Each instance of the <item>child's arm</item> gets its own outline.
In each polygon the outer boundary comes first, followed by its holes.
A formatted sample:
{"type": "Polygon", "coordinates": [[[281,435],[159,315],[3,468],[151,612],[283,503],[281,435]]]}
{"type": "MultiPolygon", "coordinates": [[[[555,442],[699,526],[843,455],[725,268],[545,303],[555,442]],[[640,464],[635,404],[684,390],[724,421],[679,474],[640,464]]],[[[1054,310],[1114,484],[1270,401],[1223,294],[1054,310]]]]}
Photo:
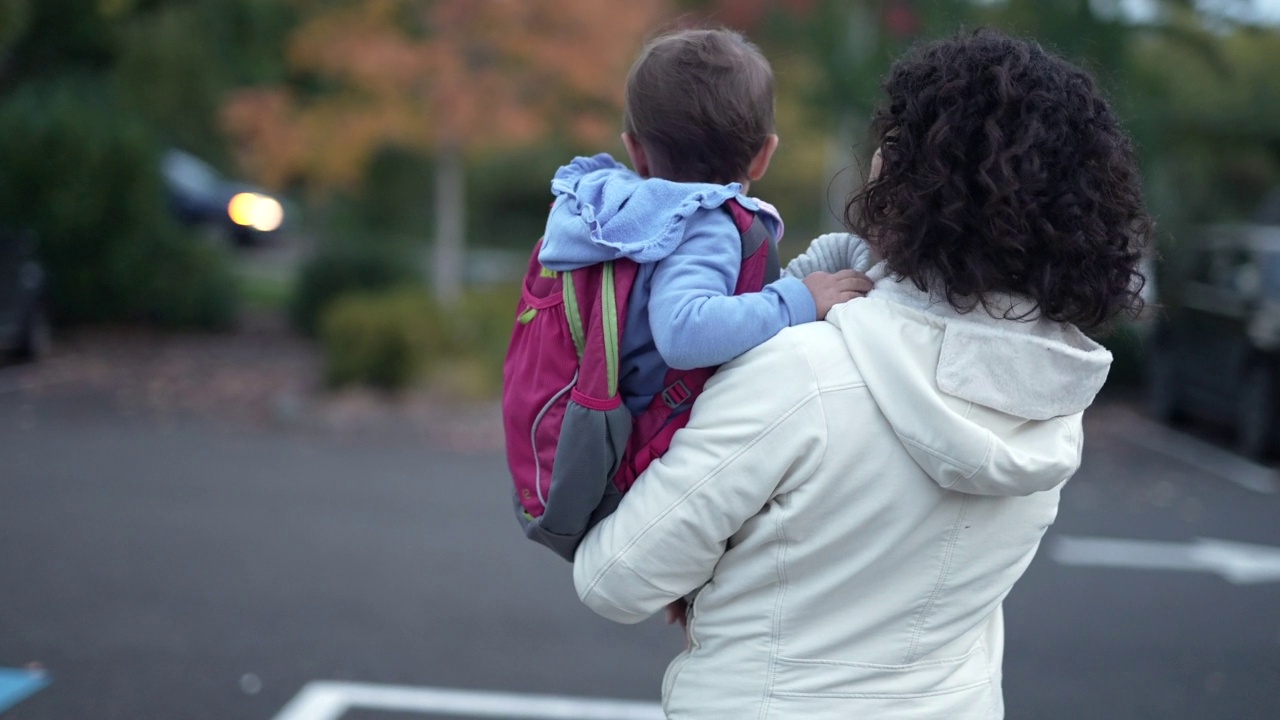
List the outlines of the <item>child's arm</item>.
{"type": "Polygon", "coordinates": [[[828,233],[820,236],[812,241],[808,249],[789,263],[783,271],[782,276],[802,279],[814,272],[819,271],[833,273],[843,270],[854,270],[865,272],[872,264],[871,253],[864,239],[850,233],[828,233]]]}
{"type": "Polygon", "coordinates": [[[649,304],[650,323],[657,349],[670,368],[687,369],[720,365],[769,339],[783,328],[816,320],[836,301],[847,299],[855,281],[847,277],[812,278],[808,281],[786,276],[766,286],[761,292],[733,296],[741,263],[741,249],[738,233],[727,213],[713,210],[699,212],[700,222],[693,225],[677,250],[654,267],[649,304]],[[815,295],[823,299],[822,307],[815,303],[815,295]]]}

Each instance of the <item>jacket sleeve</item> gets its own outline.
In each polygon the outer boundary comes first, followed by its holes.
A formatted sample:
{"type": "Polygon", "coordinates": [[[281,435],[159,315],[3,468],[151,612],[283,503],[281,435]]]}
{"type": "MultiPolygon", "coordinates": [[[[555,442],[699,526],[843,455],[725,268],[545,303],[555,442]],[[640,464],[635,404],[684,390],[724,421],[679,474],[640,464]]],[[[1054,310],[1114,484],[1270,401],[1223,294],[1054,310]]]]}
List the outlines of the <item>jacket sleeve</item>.
{"type": "Polygon", "coordinates": [[[595,612],[616,622],[637,623],[709,581],[729,539],[774,498],[781,484],[801,481],[811,475],[822,459],[826,446],[826,424],[814,375],[801,349],[786,333],[724,367],[714,376],[694,406],[688,426],[676,434],[670,450],[646,470],[613,513],[590,531],[576,552],[573,573],[579,597],[595,612]]]}
{"type": "Polygon", "coordinates": [[[722,364],[767,340],[786,327],[816,320],[816,305],[803,282],[794,278],[783,278],[766,286],[762,292],[733,295],[742,259],[739,235],[728,214],[718,209],[700,211],[677,249],[654,267],[649,302],[650,323],[658,352],[669,367],[685,370],[722,364]]]}
{"type": "Polygon", "coordinates": [[[783,271],[782,276],[801,279],[814,272],[821,271],[831,273],[847,269],[851,269],[865,272],[872,264],[870,251],[864,239],[849,233],[828,233],[814,239],[804,253],[792,260],[783,271]]]}

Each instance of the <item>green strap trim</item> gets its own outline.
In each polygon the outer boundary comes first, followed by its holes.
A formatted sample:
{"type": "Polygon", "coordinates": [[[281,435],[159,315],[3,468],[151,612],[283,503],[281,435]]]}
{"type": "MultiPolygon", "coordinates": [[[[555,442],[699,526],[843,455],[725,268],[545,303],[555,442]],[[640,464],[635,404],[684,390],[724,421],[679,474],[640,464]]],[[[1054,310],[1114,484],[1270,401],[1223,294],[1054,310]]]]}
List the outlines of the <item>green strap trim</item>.
{"type": "Polygon", "coordinates": [[[537,313],[536,308],[529,308],[518,316],[518,322],[523,325],[527,325],[533,320],[537,313]]]}
{"type": "Polygon", "coordinates": [[[619,362],[619,350],[618,311],[615,290],[614,263],[610,261],[605,264],[603,280],[602,301],[602,314],[605,338],[605,351],[609,394],[609,398],[616,397],[618,388],[619,362]]]}
{"type": "Polygon", "coordinates": [[[585,351],[585,336],[582,319],[575,288],[572,273],[567,272],[562,275],[562,290],[564,303],[573,341],[580,360],[583,356],[585,351]]]}

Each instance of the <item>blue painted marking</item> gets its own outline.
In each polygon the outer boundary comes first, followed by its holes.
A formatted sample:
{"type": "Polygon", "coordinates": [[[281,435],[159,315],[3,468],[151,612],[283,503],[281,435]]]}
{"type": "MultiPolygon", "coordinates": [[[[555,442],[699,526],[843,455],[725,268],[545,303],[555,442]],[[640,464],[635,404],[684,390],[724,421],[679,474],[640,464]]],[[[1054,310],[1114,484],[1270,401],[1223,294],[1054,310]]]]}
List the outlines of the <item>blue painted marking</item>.
{"type": "Polygon", "coordinates": [[[46,686],[51,682],[47,673],[41,670],[32,670],[0,668],[0,714],[46,686]]]}

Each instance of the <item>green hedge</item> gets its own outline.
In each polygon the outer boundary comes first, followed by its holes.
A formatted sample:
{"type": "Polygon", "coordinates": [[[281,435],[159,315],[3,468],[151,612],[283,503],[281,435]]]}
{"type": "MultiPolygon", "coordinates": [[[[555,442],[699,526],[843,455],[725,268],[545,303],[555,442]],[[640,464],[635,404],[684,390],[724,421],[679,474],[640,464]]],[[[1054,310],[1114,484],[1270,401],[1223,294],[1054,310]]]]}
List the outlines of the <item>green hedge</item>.
{"type": "Polygon", "coordinates": [[[40,256],[49,273],[53,314],[59,322],[148,321],[174,326],[225,327],[234,321],[237,304],[236,285],[226,257],[177,226],[170,216],[159,170],[160,147],[146,125],[120,107],[105,84],[87,78],[31,84],[0,101],[0,223],[33,229],[40,239],[40,256]]]}
{"type": "Polygon", "coordinates": [[[333,301],[323,315],[319,334],[325,355],[327,380],[333,387],[360,384],[391,390],[402,389],[423,381],[433,381],[455,395],[470,398],[495,397],[501,386],[501,367],[514,320],[516,289],[503,287],[469,291],[453,312],[444,312],[423,289],[405,288],[375,293],[348,294],[333,301]]]}
{"type": "Polygon", "coordinates": [[[320,337],[325,350],[327,379],[331,385],[365,384],[384,389],[402,389],[423,375],[433,360],[438,359],[447,344],[447,332],[440,321],[440,315],[427,295],[418,290],[406,289],[387,293],[347,295],[336,300],[324,314],[320,329],[320,337]]]}
{"type": "Polygon", "coordinates": [[[320,329],[321,319],[331,303],[345,295],[386,291],[406,287],[419,287],[422,283],[421,273],[411,252],[406,249],[375,244],[348,241],[328,243],[302,265],[297,279],[290,311],[294,325],[306,335],[315,336],[320,329]]]}

